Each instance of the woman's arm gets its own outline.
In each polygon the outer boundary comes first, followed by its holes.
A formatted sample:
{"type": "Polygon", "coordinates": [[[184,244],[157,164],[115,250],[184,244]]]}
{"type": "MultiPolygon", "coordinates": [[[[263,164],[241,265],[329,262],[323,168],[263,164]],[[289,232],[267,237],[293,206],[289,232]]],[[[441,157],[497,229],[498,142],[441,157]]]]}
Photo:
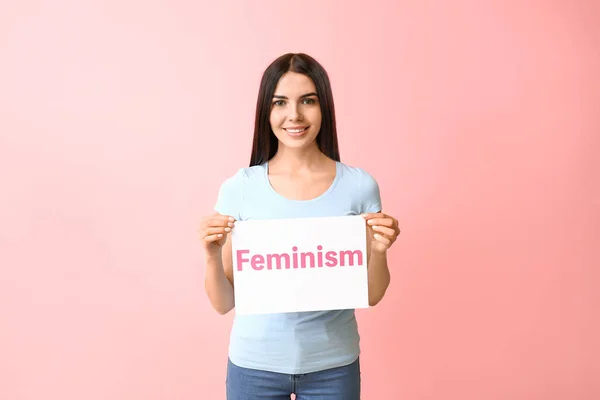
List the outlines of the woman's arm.
{"type": "Polygon", "coordinates": [[[367,222],[367,240],[368,266],[368,279],[369,305],[374,306],[378,304],[384,296],[391,279],[387,261],[387,251],[396,240],[400,232],[398,225],[398,221],[394,218],[383,213],[372,213],[363,215],[367,222]]]}
{"type": "Polygon", "coordinates": [[[370,258],[368,264],[368,288],[369,306],[374,306],[378,304],[384,296],[390,282],[390,274],[387,263],[387,254],[375,251],[370,251],[370,258]]]}
{"type": "Polygon", "coordinates": [[[226,240],[222,248],[218,251],[206,253],[206,262],[205,289],[213,307],[218,313],[222,315],[226,314],[234,308],[235,304],[234,298],[231,241],[228,234],[226,240]]]}

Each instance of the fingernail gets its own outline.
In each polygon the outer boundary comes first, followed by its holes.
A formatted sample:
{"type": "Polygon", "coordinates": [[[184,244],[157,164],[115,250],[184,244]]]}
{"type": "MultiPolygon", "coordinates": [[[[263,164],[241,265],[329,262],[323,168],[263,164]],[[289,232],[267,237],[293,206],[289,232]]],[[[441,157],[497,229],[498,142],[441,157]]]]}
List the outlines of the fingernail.
{"type": "Polygon", "coordinates": [[[231,230],[231,228],[225,228],[226,233],[227,232],[230,232],[231,230]]]}
{"type": "Polygon", "coordinates": [[[235,225],[231,222],[229,223],[228,224],[229,227],[233,227],[235,225]]]}
{"type": "Polygon", "coordinates": [[[367,221],[368,224],[371,225],[374,223],[373,220],[371,220],[367,221]]]}
{"type": "Polygon", "coordinates": [[[372,226],[372,229],[377,229],[380,227],[376,226],[372,226]]]}
{"type": "Polygon", "coordinates": [[[216,236],[221,237],[223,236],[223,234],[219,234],[216,236]]]}
{"type": "Polygon", "coordinates": [[[235,219],[233,217],[229,217],[229,221],[233,222],[235,219]]]}
{"type": "Polygon", "coordinates": [[[380,238],[382,237],[378,234],[374,234],[374,237],[376,238],[380,238]]]}

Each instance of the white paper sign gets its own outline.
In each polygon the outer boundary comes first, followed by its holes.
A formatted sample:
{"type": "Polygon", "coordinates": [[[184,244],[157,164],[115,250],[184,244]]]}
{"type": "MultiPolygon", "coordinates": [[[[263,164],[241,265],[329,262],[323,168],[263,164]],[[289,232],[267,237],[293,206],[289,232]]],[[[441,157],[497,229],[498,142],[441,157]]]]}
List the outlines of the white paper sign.
{"type": "Polygon", "coordinates": [[[359,216],[237,221],[232,232],[232,249],[236,314],[258,314],[362,308],[368,308],[367,255],[366,250],[366,227],[364,218],[359,216]]]}

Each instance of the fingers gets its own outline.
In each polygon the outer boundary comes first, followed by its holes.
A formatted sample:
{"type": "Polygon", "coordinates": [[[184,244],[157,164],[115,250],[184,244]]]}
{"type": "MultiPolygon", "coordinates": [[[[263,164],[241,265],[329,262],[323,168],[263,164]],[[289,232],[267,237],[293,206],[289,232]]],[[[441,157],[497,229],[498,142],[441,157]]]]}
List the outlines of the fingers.
{"type": "Polygon", "coordinates": [[[396,231],[390,228],[382,227],[378,226],[373,228],[373,230],[376,231],[373,235],[374,239],[384,244],[388,247],[396,241],[397,237],[396,231]]]}
{"type": "Polygon", "coordinates": [[[369,220],[375,218],[381,218],[385,217],[385,214],[380,212],[381,213],[365,213],[360,215],[366,220],[369,220]]]}
{"type": "Polygon", "coordinates": [[[378,232],[387,236],[391,237],[395,236],[396,232],[396,230],[395,229],[383,226],[372,226],[372,229],[378,232]]]}
{"type": "Polygon", "coordinates": [[[203,219],[201,225],[201,229],[204,229],[214,227],[228,227],[233,228],[235,220],[233,217],[222,215],[213,215],[203,219]]]}
{"type": "Polygon", "coordinates": [[[368,219],[367,222],[370,225],[382,225],[391,227],[395,225],[397,222],[393,218],[383,216],[385,217],[380,217],[368,219]]]}
{"type": "Polygon", "coordinates": [[[213,227],[205,228],[203,231],[205,235],[205,236],[219,234],[226,234],[230,232],[231,232],[232,228],[227,226],[228,227],[213,227]]]}
{"type": "Polygon", "coordinates": [[[388,247],[392,244],[392,240],[386,237],[376,233],[374,236],[375,239],[388,247]]]}
{"type": "Polygon", "coordinates": [[[223,225],[224,226],[228,224],[229,224],[230,227],[233,227],[233,223],[235,222],[235,218],[225,215],[217,214],[208,217],[205,219],[205,223],[209,226],[219,226],[223,225]]]}
{"type": "Polygon", "coordinates": [[[361,215],[364,217],[368,224],[374,232],[373,238],[384,246],[381,248],[387,249],[395,242],[400,232],[398,225],[398,221],[394,218],[383,213],[370,213],[361,215]]]}
{"type": "Polygon", "coordinates": [[[226,227],[233,228],[234,224],[234,220],[225,219],[227,220],[219,219],[213,219],[206,221],[204,225],[205,227],[206,228],[221,227],[225,228],[226,227]]]}
{"type": "Polygon", "coordinates": [[[200,239],[208,242],[217,241],[227,234],[231,232],[234,226],[235,218],[225,215],[218,214],[218,213],[204,218],[198,231],[200,239]]]}
{"type": "Polygon", "coordinates": [[[206,242],[212,242],[217,241],[223,238],[223,234],[214,234],[212,235],[206,236],[202,238],[201,239],[206,242]]]}
{"type": "Polygon", "coordinates": [[[202,240],[207,241],[213,241],[220,240],[224,236],[230,232],[231,232],[232,228],[228,227],[212,227],[203,229],[199,231],[199,235],[202,240]]]}

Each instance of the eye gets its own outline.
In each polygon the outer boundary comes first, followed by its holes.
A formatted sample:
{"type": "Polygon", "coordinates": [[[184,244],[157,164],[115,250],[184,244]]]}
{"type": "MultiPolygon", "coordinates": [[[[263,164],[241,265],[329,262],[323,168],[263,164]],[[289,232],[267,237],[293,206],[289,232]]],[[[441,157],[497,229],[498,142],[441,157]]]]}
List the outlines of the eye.
{"type": "Polygon", "coordinates": [[[278,106],[283,106],[285,104],[284,100],[275,100],[273,103],[273,105],[278,106]]]}
{"type": "Polygon", "coordinates": [[[315,99],[311,98],[306,98],[304,99],[303,100],[303,104],[311,105],[316,103],[315,99]]]}

